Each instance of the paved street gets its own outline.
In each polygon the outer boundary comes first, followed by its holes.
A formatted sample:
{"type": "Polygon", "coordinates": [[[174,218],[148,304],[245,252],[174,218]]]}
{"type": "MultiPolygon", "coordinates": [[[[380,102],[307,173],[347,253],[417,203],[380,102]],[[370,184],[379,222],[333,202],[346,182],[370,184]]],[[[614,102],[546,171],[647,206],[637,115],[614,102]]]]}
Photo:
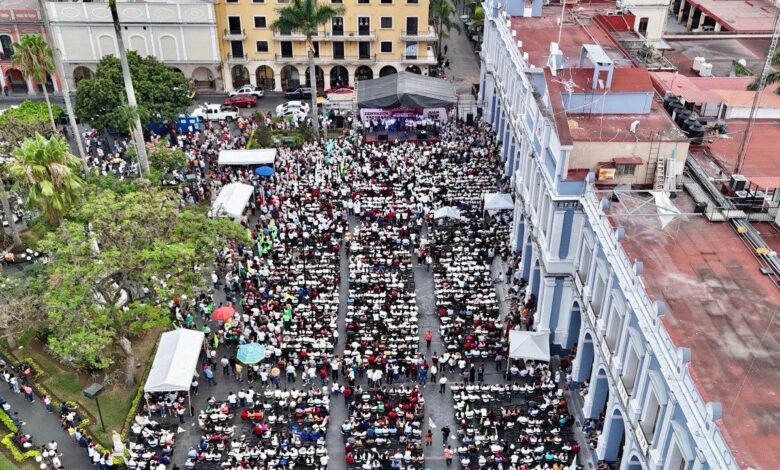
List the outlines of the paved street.
{"type": "Polygon", "coordinates": [[[475,53],[473,43],[467,38],[466,28],[464,24],[460,22],[461,32],[454,30],[450,31],[443,41],[447,50],[446,56],[450,61],[450,67],[447,71],[447,75],[449,79],[453,80],[456,87],[456,91],[460,94],[470,94],[472,85],[479,82],[480,67],[478,55],[475,53]]]}

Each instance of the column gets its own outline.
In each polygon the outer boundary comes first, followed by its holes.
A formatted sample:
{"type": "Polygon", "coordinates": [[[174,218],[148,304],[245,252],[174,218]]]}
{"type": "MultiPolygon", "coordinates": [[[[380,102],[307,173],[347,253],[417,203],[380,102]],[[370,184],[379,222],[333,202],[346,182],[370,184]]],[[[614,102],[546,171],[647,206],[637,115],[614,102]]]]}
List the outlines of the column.
{"type": "Polygon", "coordinates": [[[250,67],[246,67],[249,74],[249,80],[251,85],[256,87],[257,85],[257,80],[256,67],[253,67],[251,70],[250,67]]]}
{"type": "Polygon", "coordinates": [[[555,291],[556,280],[552,277],[542,277],[541,269],[539,270],[540,282],[540,287],[538,296],[536,313],[534,317],[534,330],[540,332],[550,332],[550,320],[552,315],[553,303],[555,291]]]}
{"type": "Polygon", "coordinates": [[[716,23],[714,27],[714,31],[716,32],[720,32],[722,29],[722,27],[721,23],[717,22],[716,23]]]}
{"type": "MultiPolygon", "coordinates": [[[[2,86],[2,88],[6,88],[8,86],[6,83],[5,73],[6,71],[1,68],[0,69],[0,86],[2,86]]],[[[0,91],[1,93],[1,89],[0,91]]]]}
{"type": "MultiPolygon", "coordinates": [[[[570,349],[573,342],[569,337],[571,331],[573,318],[572,317],[572,308],[574,301],[574,287],[573,283],[569,278],[565,278],[562,285],[561,298],[558,317],[558,322],[555,326],[554,335],[555,344],[559,345],[564,349],[570,349]]],[[[579,335],[579,331],[573,333],[579,335]]],[[[579,330],[582,330],[580,321],[580,326],[579,330]]]]}
{"type": "Polygon", "coordinates": [[[697,8],[692,6],[689,11],[689,13],[686,24],[686,32],[690,32],[692,28],[693,24],[693,19],[695,15],[696,9],[697,8]]]}
{"type": "Polygon", "coordinates": [[[703,28],[706,18],[707,20],[707,16],[702,10],[698,24],[697,29],[700,30],[703,28]]]}
{"type": "Polygon", "coordinates": [[[35,84],[31,78],[25,78],[28,89],[28,95],[33,96],[37,95],[35,84]]]}
{"type": "Polygon", "coordinates": [[[682,22],[682,18],[684,13],[684,9],[686,4],[686,0],[681,0],[681,1],[678,12],[677,13],[677,22],[678,24],[682,22]]]}
{"type": "Polygon", "coordinates": [[[232,80],[232,76],[229,64],[225,63],[223,65],[223,74],[224,86],[226,90],[232,90],[233,88],[232,80]]]}

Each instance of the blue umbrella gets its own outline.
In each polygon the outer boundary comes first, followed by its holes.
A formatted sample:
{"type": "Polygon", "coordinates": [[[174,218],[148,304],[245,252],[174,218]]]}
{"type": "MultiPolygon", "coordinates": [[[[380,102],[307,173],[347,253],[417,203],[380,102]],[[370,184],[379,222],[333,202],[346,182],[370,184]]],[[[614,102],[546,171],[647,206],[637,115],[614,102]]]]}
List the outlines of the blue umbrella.
{"type": "Polygon", "coordinates": [[[273,175],[275,170],[271,167],[267,166],[260,166],[255,170],[255,174],[262,177],[269,177],[273,175]]]}
{"type": "Polygon", "coordinates": [[[245,364],[255,364],[261,361],[265,356],[266,350],[263,345],[256,343],[250,343],[239,346],[237,356],[238,360],[245,364]]]}

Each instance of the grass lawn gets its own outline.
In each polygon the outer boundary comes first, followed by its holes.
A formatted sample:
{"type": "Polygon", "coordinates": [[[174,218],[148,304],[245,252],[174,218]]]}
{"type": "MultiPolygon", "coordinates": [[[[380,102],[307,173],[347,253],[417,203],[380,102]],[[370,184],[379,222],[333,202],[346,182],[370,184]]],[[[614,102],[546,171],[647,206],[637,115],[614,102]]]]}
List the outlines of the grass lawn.
{"type": "Polygon", "coordinates": [[[2,453],[0,453],[0,470],[32,470],[35,468],[31,462],[35,463],[31,460],[22,464],[17,463],[13,461],[2,453]]]}
{"type": "MultiPolygon", "coordinates": [[[[55,395],[65,401],[77,401],[93,418],[89,427],[90,433],[102,443],[110,445],[113,430],[120,432],[136,392],[137,388],[128,389],[121,386],[107,386],[99,399],[106,432],[102,431],[95,401],[85,398],[82,391],[92,383],[102,381],[102,375],[94,377],[62,366],[51,358],[43,349],[37,339],[31,338],[22,338],[24,342],[19,344],[24,347],[14,353],[21,359],[30,357],[42,367],[46,374],[43,380],[43,385],[55,395]]],[[[138,356],[141,361],[151,353],[147,350],[145,356],[138,356]]],[[[61,403],[54,403],[57,408],[61,403]]],[[[138,343],[147,343],[147,341],[139,341],[138,343]]],[[[153,333],[152,338],[158,338],[153,333]]],[[[150,341],[153,347],[155,341],[150,341]]]]}

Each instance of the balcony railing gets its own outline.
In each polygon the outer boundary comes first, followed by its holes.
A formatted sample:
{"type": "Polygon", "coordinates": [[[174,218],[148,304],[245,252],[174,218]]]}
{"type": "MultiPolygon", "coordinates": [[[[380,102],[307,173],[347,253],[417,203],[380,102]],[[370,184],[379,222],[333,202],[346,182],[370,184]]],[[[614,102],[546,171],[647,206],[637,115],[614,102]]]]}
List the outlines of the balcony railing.
{"type": "Polygon", "coordinates": [[[244,29],[239,30],[229,29],[224,30],[223,38],[226,40],[244,40],[246,37],[246,33],[244,29]]]}
{"type": "Polygon", "coordinates": [[[248,56],[247,54],[239,55],[233,56],[235,55],[229,54],[228,53],[227,59],[228,63],[238,64],[245,63],[248,61],[248,56]]]}
{"type": "Polygon", "coordinates": [[[436,34],[431,27],[426,31],[402,31],[400,37],[401,40],[406,41],[434,41],[438,39],[436,34]]]}
{"type": "Polygon", "coordinates": [[[401,63],[407,65],[436,65],[437,61],[433,54],[426,54],[428,55],[420,56],[406,55],[401,59],[401,63]]]}
{"type": "MultiPolygon", "coordinates": [[[[318,65],[326,65],[334,63],[355,64],[365,65],[368,64],[375,64],[377,61],[377,54],[370,54],[368,55],[346,55],[339,57],[328,56],[324,57],[322,56],[314,58],[314,63],[318,65]]],[[[281,63],[306,65],[308,62],[308,57],[303,55],[287,56],[276,54],[275,61],[281,63]]]]}
{"type": "MultiPolygon", "coordinates": [[[[376,30],[356,31],[336,31],[328,30],[319,32],[312,36],[312,40],[321,42],[336,41],[356,42],[373,41],[376,39],[376,30]]],[[[284,34],[275,31],[272,38],[277,41],[305,41],[306,37],[303,33],[295,32],[288,34],[284,34]]]]}

